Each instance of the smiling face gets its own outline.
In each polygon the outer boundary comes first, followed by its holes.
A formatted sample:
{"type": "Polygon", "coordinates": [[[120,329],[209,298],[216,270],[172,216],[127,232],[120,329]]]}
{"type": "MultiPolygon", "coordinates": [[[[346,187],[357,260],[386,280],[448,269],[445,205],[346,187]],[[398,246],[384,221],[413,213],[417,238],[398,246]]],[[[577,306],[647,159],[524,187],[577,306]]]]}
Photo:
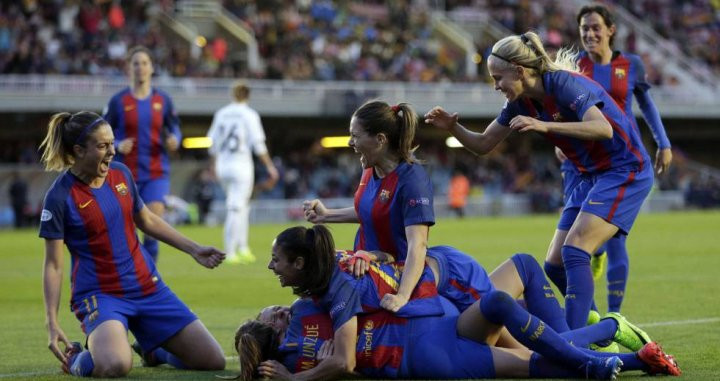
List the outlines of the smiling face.
{"type": "Polygon", "coordinates": [[[607,52],[611,52],[610,41],[615,32],[615,26],[608,27],[605,21],[601,15],[595,12],[591,12],[581,17],[579,28],[580,36],[583,47],[588,53],[596,55],[603,55],[607,52]]]}
{"type": "Polygon", "coordinates": [[[280,337],[284,336],[290,324],[291,313],[289,307],[276,305],[274,306],[269,306],[263,309],[258,316],[256,320],[269,325],[278,333],[280,337]]]}
{"type": "Polygon", "coordinates": [[[354,117],[351,120],[349,129],[350,135],[349,145],[356,153],[360,154],[360,159],[363,169],[369,168],[374,166],[378,163],[382,153],[381,146],[378,141],[378,135],[372,136],[364,129],[358,118],[354,117]]]}
{"type": "Polygon", "coordinates": [[[135,84],[143,84],[149,82],[154,71],[152,61],[146,52],[138,51],[131,58],[129,62],[129,71],[131,82],[135,84]]]}
{"type": "Polygon", "coordinates": [[[520,72],[520,67],[515,65],[509,65],[498,57],[491,56],[488,61],[488,70],[491,77],[493,78],[495,90],[501,91],[509,101],[513,101],[519,98],[524,93],[524,89],[520,72]]]}
{"type": "Polygon", "coordinates": [[[303,277],[304,257],[298,257],[291,261],[276,242],[273,242],[271,259],[268,265],[268,269],[272,270],[279,280],[282,287],[292,287],[299,286],[303,277]]]}
{"type": "Polygon", "coordinates": [[[82,175],[90,179],[103,181],[107,175],[109,170],[109,165],[115,154],[114,141],[114,136],[111,127],[106,123],[102,123],[88,136],[84,146],[77,145],[74,147],[75,151],[75,163],[73,167],[77,173],[82,175]]]}

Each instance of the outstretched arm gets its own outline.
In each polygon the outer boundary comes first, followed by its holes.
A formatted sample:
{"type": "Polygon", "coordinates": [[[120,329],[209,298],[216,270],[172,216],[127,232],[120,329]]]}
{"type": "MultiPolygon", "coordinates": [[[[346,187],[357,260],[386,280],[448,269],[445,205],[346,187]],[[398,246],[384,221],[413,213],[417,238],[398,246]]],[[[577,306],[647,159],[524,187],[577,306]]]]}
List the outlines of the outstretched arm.
{"type": "Polygon", "coordinates": [[[213,268],[218,266],[225,258],[225,253],[213,247],[201,245],[178,232],[160,217],[153,213],[144,205],[141,210],[134,215],[134,221],[138,228],[145,233],[163,242],[191,255],[200,264],[208,268],[213,268]]]}
{"type": "Polygon", "coordinates": [[[60,347],[61,342],[67,347],[71,344],[60,326],[58,320],[58,310],[61,293],[63,272],[63,239],[45,239],[45,258],[43,272],[43,287],[46,318],[46,326],[48,333],[48,348],[62,363],[66,363],[67,359],[64,352],[60,347]]]}
{"type": "Polygon", "coordinates": [[[502,125],[495,120],[481,133],[477,133],[469,130],[463,126],[458,121],[458,113],[451,114],[437,106],[425,114],[425,123],[450,132],[465,148],[478,155],[483,155],[488,153],[493,150],[496,146],[510,134],[512,130],[507,127],[502,125]]]}
{"type": "Polygon", "coordinates": [[[523,132],[534,131],[542,133],[546,133],[550,132],[583,140],[600,140],[612,138],[613,134],[612,127],[600,110],[597,106],[592,106],[584,114],[581,122],[549,122],[543,121],[527,116],[515,116],[510,122],[510,128],[519,132],[523,132]]]}

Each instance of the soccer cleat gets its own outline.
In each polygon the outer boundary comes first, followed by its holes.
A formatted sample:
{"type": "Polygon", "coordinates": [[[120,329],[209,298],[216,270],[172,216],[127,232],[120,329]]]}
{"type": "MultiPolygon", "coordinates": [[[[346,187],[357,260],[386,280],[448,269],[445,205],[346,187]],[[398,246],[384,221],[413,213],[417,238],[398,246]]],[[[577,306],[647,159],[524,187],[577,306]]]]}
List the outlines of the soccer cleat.
{"type": "Polygon", "coordinates": [[[607,262],[607,255],[604,251],[603,253],[594,255],[591,256],[591,269],[593,278],[595,281],[599,280],[602,276],[604,274],[607,262]]]}
{"type": "Polygon", "coordinates": [[[585,378],[588,379],[611,380],[616,380],[622,367],[623,363],[616,355],[612,357],[604,357],[606,358],[595,357],[586,364],[585,369],[585,378]]]}
{"type": "Polygon", "coordinates": [[[143,367],[155,367],[160,365],[155,357],[152,352],[145,352],[136,340],[132,345],[133,351],[140,356],[143,367]]]}
{"type": "Polygon", "coordinates": [[[652,341],[652,340],[647,333],[627,320],[624,316],[616,312],[610,312],[606,314],[604,319],[611,318],[617,322],[618,328],[614,336],[613,340],[619,344],[632,351],[638,351],[646,344],[652,341]]]}
{"type": "Polygon", "coordinates": [[[618,353],[620,352],[620,348],[618,343],[614,342],[611,341],[610,344],[606,345],[607,346],[602,346],[595,344],[590,344],[589,349],[590,349],[597,352],[612,353],[618,353]]]}
{"type": "Polygon", "coordinates": [[[229,264],[240,264],[241,262],[241,258],[236,255],[228,255],[225,260],[224,262],[228,263],[229,264]]]}
{"type": "Polygon", "coordinates": [[[65,355],[67,359],[66,363],[63,363],[61,367],[64,373],[71,374],[71,367],[77,355],[81,353],[83,349],[82,345],[78,342],[71,342],[69,346],[65,350],[65,355]]]}
{"type": "Polygon", "coordinates": [[[590,326],[591,325],[598,323],[601,319],[600,313],[597,311],[591,309],[589,312],[586,325],[590,326]]]}
{"type": "Polygon", "coordinates": [[[250,264],[255,262],[256,258],[249,249],[244,249],[246,250],[241,250],[238,256],[240,265],[241,264],[250,264]]]}
{"type": "Polygon", "coordinates": [[[648,366],[647,374],[652,375],[661,374],[674,376],[678,376],[682,373],[678,365],[673,356],[667,355],[657,343],[653,342],[649,342],[642,347],[637,353],[639,359],[648,366]]]}

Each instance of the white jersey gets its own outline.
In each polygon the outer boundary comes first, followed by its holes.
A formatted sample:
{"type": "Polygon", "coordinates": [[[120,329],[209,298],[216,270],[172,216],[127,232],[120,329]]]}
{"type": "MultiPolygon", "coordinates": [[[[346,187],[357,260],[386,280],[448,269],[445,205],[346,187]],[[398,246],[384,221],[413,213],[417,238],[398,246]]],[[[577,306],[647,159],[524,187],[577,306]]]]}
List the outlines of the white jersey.
{"type": "Polygon", "coordinates": [[[268,152],[265,143],[265,136],[258,113],[245,103],[231,103],[218,110],[214,115],[212,123],[207,135],[213,141],[209,151],[210,155],[215,156],[216,172],[219,177],[230,177],[247,178],[249,172],[252,177],[253,169],[252,152],[259,156],[268,152]]]}

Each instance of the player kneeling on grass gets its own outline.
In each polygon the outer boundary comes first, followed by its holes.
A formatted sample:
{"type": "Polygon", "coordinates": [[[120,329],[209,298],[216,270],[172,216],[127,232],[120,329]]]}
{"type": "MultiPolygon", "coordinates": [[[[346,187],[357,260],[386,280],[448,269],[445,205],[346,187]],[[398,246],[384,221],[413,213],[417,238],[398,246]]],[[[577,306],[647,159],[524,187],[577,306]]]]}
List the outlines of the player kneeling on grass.
{"type": "Polygon", "coordinates": [[[109,124],[98,115],[90,112],[60,113],[52,116],[47,134],[41,146],[46,169],[63,171],[46,194],[41,218],[40,237],[45,238],[45,257],[43,284],[49,342],[48,347],[62,363],[63,371],[77,376],[118,377],[127,375],[132,367],[132,354],[126,331],[131,330],[143,350],[151,351],[156,363],[165,362],[182,369],[213,370],[225,369],[225,360],[222,348],[197,317],[162,281],[153,261],[138,239],[136,228],[190,255],[203,266],[212,269],[223,261],[225,254],[213,247],[202,246],[179,233],[147,208],[140,197],[131,173],[125,165],[112,162],[115,152],[113,132],[109,124]],[[70,252],[72,261],[71,290],[71,308],[86,335],[87,351],[78,343],[69,341],[59,324],[57,314],[60,298],[63,263],[63,241],[70,252]]]}

